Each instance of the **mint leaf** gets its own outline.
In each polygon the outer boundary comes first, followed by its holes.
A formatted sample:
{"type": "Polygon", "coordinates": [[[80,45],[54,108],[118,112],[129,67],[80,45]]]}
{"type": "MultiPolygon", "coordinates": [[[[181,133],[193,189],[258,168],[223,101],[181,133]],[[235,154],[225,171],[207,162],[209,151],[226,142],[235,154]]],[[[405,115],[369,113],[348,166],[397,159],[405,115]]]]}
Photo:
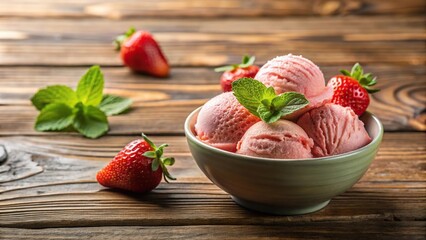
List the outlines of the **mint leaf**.
{"type": "Polygon", "coordinates": [[[116,115],[121,113],[128,109],[132,103],[132,100],[130,99],[117,96],[109,95],[104,95],[102,100],[99,106],[100,110],[102,110],[107,116],[116,115]]]}
{"type": "Polygon", "coordinates": [[[236,98],[240,103],[242,105],[247,109],[254,115],[259,117],[259,113],[257,111],[259,106],[264,98],[266,92],[268,92],[268,97],[270,90],[268,90],[264,84],[257,80],[250,78],[242,78],[232,83],[232,89],[236,98]]]}
{"type": "Polygon", "coordinates": [[[280,109],[284,112],[289,112],[286,114],[289,114],[302,108],[309,104],[309,102],[305,97],[303,94],[295,92],[286,92],[273,99],[272,101],[272,105],[273,105],[275,109],[280,109]]]}
{"type": "Polygon", "coordinates": [[[97,138],[105,134],[109,130],[108,122],[107,118],[104,112],[97,108],[93,106],[86,106],[80,103],[79,102],[76,106],[78,110],[73,124],[74,128],[79,132],[85,136],[91,138],[97,138]]]}
{"type": "Polygon", "coordinates": [[[243,106],[254,115],[260,118],[267,123],[271,123],[277,121],[282,117],[292,113],[308,105],[309,101],[303,96],[305,95],[295,92],[287,92],[277,96],[273,88],[274,87],[266,87],[263,83],[251,78],[242,78],[232,83],[232,87],[235,96],[239,102],[243,106]]]}
{"type": "Polygon", "coordinates": [[[257,112],[258,112],[260,118],[265,122],[269,123],[270,120],[273,115],[273,112],[271,111],[269,106],[266,106],[262,104],[263,105],[259,105],[257,112]]]}
{"type": "Polygon", "coordinates": [[[43,108],[49,104],[54,103],[64,103],[72,107],[78,102],[77,96],[75,92],[70,88],[68,86],[62,85],[52,85],[38,91],[31,99],[31,100],[33,104],[38,110],[42,110],[43,108]]]}
{"type": "Polygon", "coordinates": [[[103,95],[102,94],[104,86],[104,78],[99,66],[92,66],[82,77],[77,87],[77,91],[76,91],[78,99],[85,105],[97,106],[101,103],[103,95]]]}
{"type": "Polygon", "coordinates": [[[278,110],[283,114],[280,116],[285,116],[290,114],[300,109],[301,109],[309,104],[309,102],[305,97],[304,95],[296,92],[287,92],[280,95],[273,99],[272,104],[273,108],[274,108],[278,110]]]}
{"type": "MultiPolygon", "coordinates": [[[[259,116],[262,120],[263,121],[269,124],[277,121],[283,116],[287,114],[279,109],[275,109],[275,108],[272,104],[269,107],[264,105],[259,106],[258,110],[259,116]]],[[[278,98],[277,96],[274,100],[278,98]]]]}
{"type": "Polygon", "coordinates": [[[51,103],[43,108],[37,118],[35,125],[35,129],[38,131],[49,131],[62,130],[68,127],[73,123],[74,117],[74,112],[71,107],[64,103],[51,103]]]}

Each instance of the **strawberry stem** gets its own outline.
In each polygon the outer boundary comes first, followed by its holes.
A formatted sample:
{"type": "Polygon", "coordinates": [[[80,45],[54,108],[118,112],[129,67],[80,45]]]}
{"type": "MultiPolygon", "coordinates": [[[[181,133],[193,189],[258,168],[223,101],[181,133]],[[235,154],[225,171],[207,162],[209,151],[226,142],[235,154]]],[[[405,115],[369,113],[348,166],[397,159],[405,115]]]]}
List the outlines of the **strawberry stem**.
{"type": "Polygon", "coordinates": [[[240,64],[235,64],[219,67],[214,69],[215,72],[221,72],[230,71],[234,70],[238,68],[245,68],[250,66],[254,64],[255,60],[255,56],[244,55],[240,64]]]}
{"type": "Polygon", "coordinates": [[[113,43],[115,47],[115,51],[116,49],[117,51],[121,49],[121,46],[124,40],[125,40],[131,36],[136,32],[136,29],[134,27],[130,27],[124,34],[117,36],[113,43]]]}
{"type": "Polygon", "coordinates": [[[158,147],[143,133],[142,132],[142,136],[145,141],[153,148],[153,151],[148,151],[143,154],[145,157],[152,158],[153,160],[151,166],[152,171],[156,171],[160,167],[161,167],[163,174],[164,180],[168,183],[170,182],[167,180],[176,180],[176,178],[172,177],[168,171],[168,170],[166,166],[171,166],[175,163],[175,159],[170,157],[164,158],[162,156],[164,152],[164,148],[169,146],[167,145],[169,144],[163,144],[158,147]]]}
{"type": "Polygon", "coordinates": [[[367,90],[368,93],[374,93],[380,91],[380,89],[375,89],[370,86],[374,86],[377,82],[377,78],[375,77],[370,73],[366,73],[365,75],[362,67],[359,63],[355,63],[350,72],[346,70],[342,70],[340,71],[343,75],[348,76],[359,82],[359,83],[363,88],[367,90]]]}

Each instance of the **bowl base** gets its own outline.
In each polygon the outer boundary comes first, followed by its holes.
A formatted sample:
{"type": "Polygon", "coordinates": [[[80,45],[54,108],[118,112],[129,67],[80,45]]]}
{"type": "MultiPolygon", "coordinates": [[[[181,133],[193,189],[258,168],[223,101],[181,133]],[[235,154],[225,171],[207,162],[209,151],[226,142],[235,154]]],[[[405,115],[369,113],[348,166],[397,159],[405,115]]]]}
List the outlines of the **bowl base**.
{"type": "Polygon", "coordinates": [[[282,208],[274,206],[266,205],[253,202],[249,201],[243,200],[234,196],[230,197],[239,205],[245,208],[252,210],[269,214],[278,215],[298,215],[310,213],[317,211],[325,207],[329,204],[330,200],[317,204],[309,206],[304,207],[292,208],[282,208]]]}

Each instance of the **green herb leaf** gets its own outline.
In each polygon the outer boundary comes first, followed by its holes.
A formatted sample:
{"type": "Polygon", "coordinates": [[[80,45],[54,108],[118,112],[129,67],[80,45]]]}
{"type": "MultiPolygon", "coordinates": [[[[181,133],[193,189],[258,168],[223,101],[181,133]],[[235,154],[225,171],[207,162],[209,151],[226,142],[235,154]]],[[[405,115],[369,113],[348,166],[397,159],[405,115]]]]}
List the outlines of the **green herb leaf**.
{"type": "Polygon", "coordinates": [[[340,72],[345,76],[351,76],[351,73],[349,71],[345,70],[341,70],[340,72]]]}
{"type": "Polygon", "coordinates": [[[134,27],[130,27],[124,34],[117,36],[113,43],[115,45],[115,49],[118,50],[120,50],[123,42],[125,40],[131,36],[136,32],[136,29],[134,27]]]}
{"type": "Polygon", "coordinates": [[[152,161],[151,167],[152,171],[157,171],[160,165],[160,160],[156,158],[152,161]]]}
{"type": "Polygon", "coordinates": [[[42,110],[43,108],[49,104],[54,103],[63,103],[68,105],[72,108],[78,101],[76,93],[70,88],[68,86],[60,85],[52,85],[38,91],[31,99],[31,100],[33,104],[38,110],[42,110]]]}
{"type": "Polygon", "coordinates": [[[353,67],[351,71],[351,76],[356,79],[359,80],[363,74],[363,70],[359,63],[356,63],[353,67]]]}
{"type": "Polygon", "coordinates": [[[64,103],[51,103],[42,109],[40,113],[37,118],[35,125],[35,129],[38,131],[53,131],[62,130],[68,127],[73,123],[74,117],[74,112],[71,107],[64,103]]]}
{"type": "Polygon", "coordinates": [[[216,72],[218,72],[231,71],[238,68],[245,68],[250,66],[254,64],[255,60],[255,56],[244,55],[240,64],[234,64],[226,66],[218,67],[213,70],[216,72]]]}
{"type": "Polygon", "coordinates": [[[305,97],[304,95],[296,92],[287,92],[280,95],[273,99],[272,104],[275,109],[280,109],[280,110],[282,114],[281,116],[285,116],[290,114],[298,110],[303,108],[309,104],[309,102],[305,97]]]}
{"type": "Polygon", "coordinates": [[[245,55],[242,60],[242,63],[240,64],[239,65],[240,68],[245,68],[250,66],[254,64],[255,60],[255,56],[251,56],[245,55]]]}
{"type": "Polygon", "coordinates": [[[174,165],[175,161],[175,159],[173,158],[164,158],[163,160],[163,164],[166,165],[170,166],[174,165]]]}
{"type": "Polygon", "coordinates": [[[156,158],[157,155],[156,155],[155,151],[148,151],[144,153],[143,152],[143,156],[150,158],[156,158]]]}
{"type": "Polygon", "coordinates": [[[217,72],[222,72],[234,70],[236,67],[236,65],[230,65],[228,66],[224,66],[215,68],[214,71],[217,72]]]}
{"type": "Polygon", "coordinates": [[[260,118],[267,123],[271,123],[277,121],[282,117],[290,114],[308,105],[309,101],[302,94],[294,92],[287,92],[277,96],[273,88],[271,87],[266,87],[263,83],[251,78],[242,78],[232,83],[234,94],[241,105],[242,105],[254,115],[260,118]]]}
{"type": "Polygon", "coordinates": [[[258,106],[257,112],[259,116],[262,120],[263,121],[268,123],[273,113],[271,112],[269,107],[262,104],[258,106]]]}
{"type": "Polygon", "coordinates": [[[104,95],[99,107],[107,116],[116,115],[122,113],[128,109],[132,103],[132,100],[130,99],[117,96],[109,95],[104,95]]]}
{"type": "Polygon", "coordinates": [[[86,106],[80,103],[79,102],[76,106],[78,110],[73,125],[75,129],[85,136],[91,138],[97,138],[103,135],[108,131],[109,127],[107,118],[104,112],[97,108],[93,106],[86,106]]]}
{"type": "Polygon", "coordinates": [[[352,68],[351,73],[350,73],[346,70],[340,70],[343,74],[352,78],[359,82],[360,85],[367,90],[368,93],[374,93],[380,91],[379,89],[374,89],[370,87],[373,86],[378,83],[377,82],[377,78],[372,75],[371,73],[364,73],[362,66],[358,63],[356,63],[352,68]]]}
{"type": "Polygon", "coordinates": [[[157,148],[155,144],[143,133],[141,134],[144,140],[154,149],[156,149],[157,148]]]}
{"type": "Polygon", "coordinates": [[[82,77],[77,87],[77,91],[76,91],[78,99],[85,105],[97,106],[101,103],[103,96],[102,94],[104,86],[104,78],[99,66],[92,66],[82,77]]]}
{"type": "Polygon", "coordinates": [[[232,89],[237,100],[254,115],[259,117],[259,113],[257,111],[259,106],[264,98],[265,92],[269,91],[264,84],[254,79],[250,78],[242,78],[232,83],[232,89]]]}

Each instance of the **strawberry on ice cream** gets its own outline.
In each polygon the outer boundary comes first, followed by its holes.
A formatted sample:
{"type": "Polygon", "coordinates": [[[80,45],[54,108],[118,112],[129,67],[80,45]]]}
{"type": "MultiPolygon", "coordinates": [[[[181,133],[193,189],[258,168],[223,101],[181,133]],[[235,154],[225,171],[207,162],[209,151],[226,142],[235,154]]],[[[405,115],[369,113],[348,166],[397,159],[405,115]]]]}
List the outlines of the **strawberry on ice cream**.
{"type": "Polygon", "coordinates": [[[334,155],[348,152],[362,147],[371,142],[371,139],[366,131],[362,122],[350,107],[345,107],[331,103],[327,103],[320,107],[312,109],[301,116],[297,122],[297,124],[303,128],[309,136],[314,141],[314,145],[312,149],[312,153],[314,157],[320,157],[334,155]]]}
{"type": "Polygon", "coordinates": [[[286,120],[280,120],[269,125],[263,121],[255,124],[249,128],[237,145],[237,153],[250,156],[270,158],[287,159],[312,158],[311,149],[313,146],[313,141],[306,133],[303,129],[293,122],[286,120]]]}
{"type": "Polygon", "coordinates": [[[333,91],[331,87],[326,87],[323,74],[317,65],[316,65],[310,60],[303,57],[290,54],[277,57],[269,61],[260,68],[255,78],[264,84],[268,87],[272,86],[277,94],[280,94],[286,92],[297,92],[303,94],[310,102],[308,106],[296,112],[286,118],[293,118],[293,119],[309,109],[320,105],[326,101],[330,100],[333,94],[333,91]]]}
{"type": "Polygon", "coordinates": [[[245,133],[247,129],[260,120],[259,118],[253,115],[237,101],[232,92],[225,92],[213,98],[206,103],[199,112],[195,126],[195,130],[199,139],[204,142],[217,148],[235,153],[237,143],[245,133]]]}

